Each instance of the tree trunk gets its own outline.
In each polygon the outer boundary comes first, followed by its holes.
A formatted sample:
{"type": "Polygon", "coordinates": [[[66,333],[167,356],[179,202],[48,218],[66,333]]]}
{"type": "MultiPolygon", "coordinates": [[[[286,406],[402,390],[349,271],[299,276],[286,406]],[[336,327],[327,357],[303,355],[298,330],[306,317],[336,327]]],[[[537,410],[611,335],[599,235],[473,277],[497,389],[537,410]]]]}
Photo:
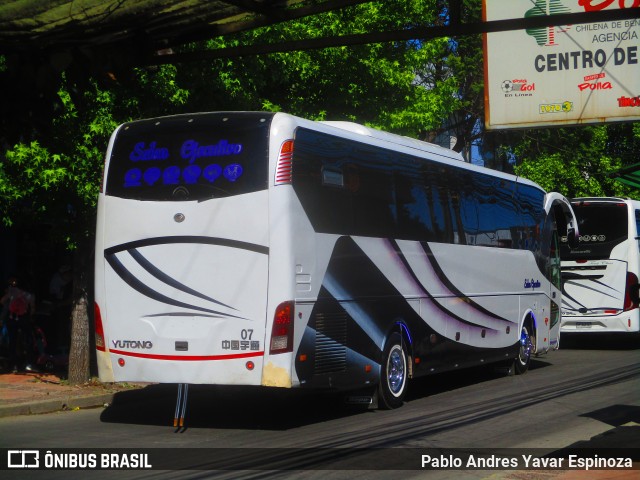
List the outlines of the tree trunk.
{"type": "Polygon", "coordinates": [[[74,270],[73,293],[71,320],[71,333],[69,359],[68,381],[72,386],[88,382],[90,378],[90,319],[88,309],[88,294],[89,278],[91,270],[87,267],[86,254],[88,250],[79,247],[74,253],[74,270]]]}

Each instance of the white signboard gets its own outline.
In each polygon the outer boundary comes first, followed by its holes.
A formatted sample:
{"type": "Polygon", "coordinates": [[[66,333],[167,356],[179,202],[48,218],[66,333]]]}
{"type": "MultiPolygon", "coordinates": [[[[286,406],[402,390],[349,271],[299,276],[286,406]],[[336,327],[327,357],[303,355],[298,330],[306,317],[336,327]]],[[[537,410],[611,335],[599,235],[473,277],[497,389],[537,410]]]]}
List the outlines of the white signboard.
{"type": "MultiPolygon", "coordinates": [[[[487,129],[537,127],[640,120],[640,18],[585,24],[565,25],[491,33],[485,34],[485,123],[487,129]]],[[[640,0],[484,0],[484,16],[486,21],[526,18],[538,16],[624,8],[638,8],[640,13],[640,0]]]]}

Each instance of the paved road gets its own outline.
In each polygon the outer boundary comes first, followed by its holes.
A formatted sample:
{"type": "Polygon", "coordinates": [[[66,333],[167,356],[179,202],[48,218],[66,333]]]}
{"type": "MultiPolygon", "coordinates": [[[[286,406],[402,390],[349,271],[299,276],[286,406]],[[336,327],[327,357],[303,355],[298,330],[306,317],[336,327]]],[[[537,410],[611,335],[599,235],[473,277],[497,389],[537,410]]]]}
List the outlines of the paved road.
{"type": "MultiPolygon", "coordinates": [[[[506,377],[488,369],[475,369],[425,378],[413,383],[406,405],[395,411],[356,411],[343,407],[339,398],[325,395],[310,396],[275,390],[191,386],[186,428],[176,429],[172,426],[176,387],[158,386],[118,394],[109,408],[35,416],[0,419],[0,448],[152,448],[185,449],[201,448],[242,450],[215,450],[212,458],[191,457],[193,450],[162,450],[194,468],[199,464],[224,460],[237,466],[252,460],[258,463],[285,459],[300,453],[321,452],[301,459],[298,464],[307,471],[278,473],[279,478],[498,478],[507,472],[401,470],[409,462],[419,462],[422,454],[485,448],[498,452],[545,454],[570,447],[640,448],[640,350],[610,342],[590,344],[586,349],[576,346],[536,359],[527,375],[506,377]],[[342,472],[317,470],[329,457],[335,457],[335,448],[356,448],[383,448],[375,456],[341,458],[340,468],[356,469],[342,472]],[[379,470],[362,471],[369,467],[379,470]]],[[[166,478],[209,478],[213,474],[207,471],[167,472],[166,478]]],[[[40,472],[31,472],[30,478],[70,478],[63,472],[40,472]]],[[[154,478],[159,472],[128,472],[123,478],[154,478]]],[[[214,478],[240,478],[240,472],[217,472],[214,478]]],[[[89,478],[112,478],[114,472],[90,472],[89,478]]],[[[245,478],[265,478],[265,471],[245,472],[245,478]]]]}

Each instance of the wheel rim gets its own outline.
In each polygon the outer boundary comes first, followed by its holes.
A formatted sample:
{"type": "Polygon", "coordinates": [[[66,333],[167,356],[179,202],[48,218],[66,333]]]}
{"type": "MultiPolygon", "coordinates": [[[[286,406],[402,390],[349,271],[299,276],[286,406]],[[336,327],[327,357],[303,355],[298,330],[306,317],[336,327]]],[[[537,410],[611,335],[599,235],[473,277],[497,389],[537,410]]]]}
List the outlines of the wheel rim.
{"type": "Polygon", "coordinates": [[[523,327],[521,334],[520,341],[520,347],[519,360],[522,365],[526,365],[530,360],[533,347],[531,338],[526,327],[523,327]]]}
{"type": "Polygon", "coordinates": [[[404,387],[405,377],[405,358],[401,347],[396,345],[390,352],[387,367],[387,377],[389,389],[394,396],[398,396],[402,391],[404,387]]]}

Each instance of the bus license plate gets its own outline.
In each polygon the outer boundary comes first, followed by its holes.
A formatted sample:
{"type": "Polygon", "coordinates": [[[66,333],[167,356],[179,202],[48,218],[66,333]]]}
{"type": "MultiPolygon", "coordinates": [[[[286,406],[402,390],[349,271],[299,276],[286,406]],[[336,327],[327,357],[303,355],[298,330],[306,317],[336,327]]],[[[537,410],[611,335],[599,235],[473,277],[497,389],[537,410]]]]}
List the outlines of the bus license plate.
{"type": "Polygon", "coordinates": [[[592,323],[590,322],[577,322],[576,325],[576,327],[581,329],[590,328],[592,327],[592,323]]]}

